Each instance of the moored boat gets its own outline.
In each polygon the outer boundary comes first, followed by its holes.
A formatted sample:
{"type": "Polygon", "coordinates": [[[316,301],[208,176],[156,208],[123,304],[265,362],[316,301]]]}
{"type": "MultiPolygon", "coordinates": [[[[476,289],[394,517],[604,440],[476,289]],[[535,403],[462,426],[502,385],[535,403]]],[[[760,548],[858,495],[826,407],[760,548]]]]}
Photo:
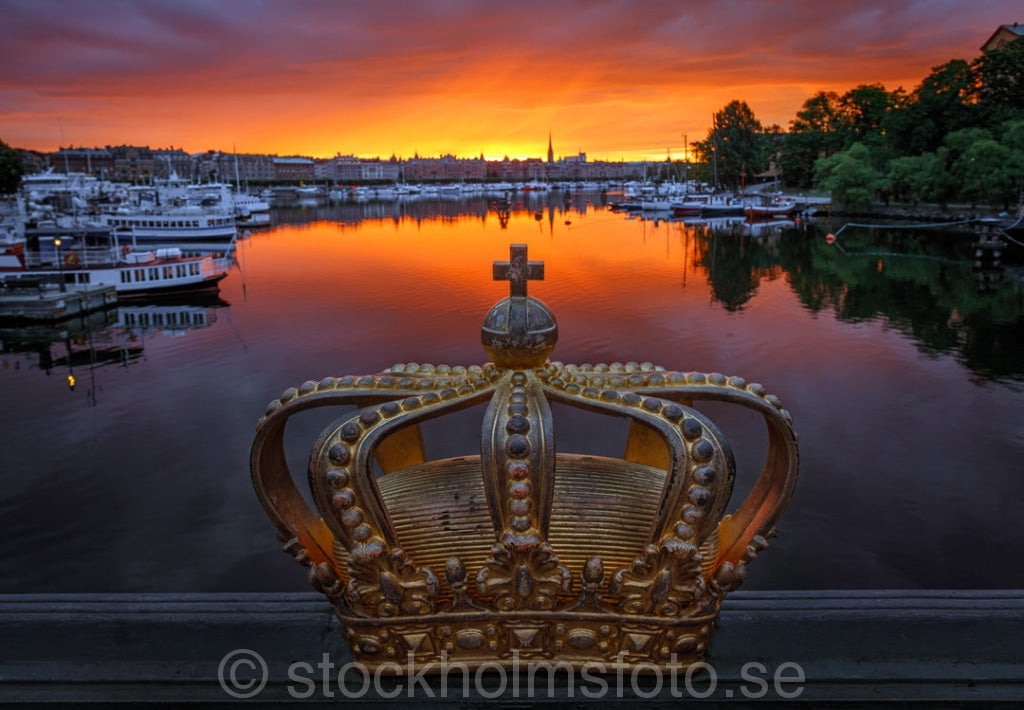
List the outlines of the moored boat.
{"type": "Polygon", "coordinates": [[[182,292],[198,292],[219,289],[219,283],[227,274],[232,259],[207,256],[186,256],[177,248],[163,248],[137,252],[128,248],[90,246],[70,239],[41,238],[32,243],[21,241],[5,245],[0,253],[0,281],[7,285],[33,283],[42,285],[49,283],[87,287],[113,286],[119,298],[182,292]]]}
{"type": "Polygon", "coordinates": [[[114,230],[124,242],[165,245],[169,244],[186,245],[191,243],[218,244],[225,248],[237,237],[236,216],[228,211],[208,211],[196,205],[162,210],[152,210],[106,213],[99,216],[99,223],[114,230]]]}
{"type": "Polygon", "coordinates": [[[748,205],[745,209],[745,215],[749,218],[753,219],[782,218],[796,213],[800,208],[795,201],[789,200],[776,199],[760,205],[748,205]]]}

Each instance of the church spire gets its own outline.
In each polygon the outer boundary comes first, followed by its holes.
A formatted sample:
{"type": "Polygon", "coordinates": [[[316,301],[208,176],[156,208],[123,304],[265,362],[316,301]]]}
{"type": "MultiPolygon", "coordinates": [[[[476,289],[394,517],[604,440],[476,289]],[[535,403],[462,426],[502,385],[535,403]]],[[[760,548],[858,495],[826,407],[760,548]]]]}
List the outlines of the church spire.
{"type": "Polygon", "coordinates": [[[552,140],[551,133],[549,130],[549,143],[548,147],[547,156],[548,163],[553,163],[554,154],[553,153],[552,140]]]}

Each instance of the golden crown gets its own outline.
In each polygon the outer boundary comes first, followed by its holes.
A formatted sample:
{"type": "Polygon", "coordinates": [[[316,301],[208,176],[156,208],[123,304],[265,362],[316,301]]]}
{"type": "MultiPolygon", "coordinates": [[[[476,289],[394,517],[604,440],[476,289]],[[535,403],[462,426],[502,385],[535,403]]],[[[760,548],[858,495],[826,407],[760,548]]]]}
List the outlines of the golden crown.
{"type": "Polygon", "coordinates": [[[513,245],[509,262],[495,262],[493,277],[511,281],[511,295],[494,306],[483,322],[482,341],[492,362],[481,366],[398,364],[376,375],[331,377],[289,389],[271,403],[257,427],[251,458],[253,483],[288,552],[308,568],[311,584],[326,595],[337,611],[356,659],[372,669],[385,662],[410,661],[424,668],[439,661],[512,666],[514,658],[558,661],[580,669],[589,663],[688,665],[702,660],[724,595],[743,581],[746,564],[765,547],[797,481],[798,451],[789,413],[762,386],[719,374],[668,371],[650,364],[568,365],[548,360],[558,336],[552,311],[527,293],[527,280],[543,278],[543,262],[528,261],[526,245],[513,245]],[[767,424],[768,448],[764,469],[744,502],[726,515],[735,473],[733,454],[718,428],[691,404],[704,399],[731,402],[758,412],[767,424]],[[623,459],[557,452],[549,402],[625,418],[630,425],[623,459]],[[358,409],[327,426],[312,448],[308,474],[316,513],[293,482],[284,454],[284,428],[290,416],[309,408],[354,404],[358,409]],[[480,455],[427,461],[419,423],[486,401],[480,455]]]}

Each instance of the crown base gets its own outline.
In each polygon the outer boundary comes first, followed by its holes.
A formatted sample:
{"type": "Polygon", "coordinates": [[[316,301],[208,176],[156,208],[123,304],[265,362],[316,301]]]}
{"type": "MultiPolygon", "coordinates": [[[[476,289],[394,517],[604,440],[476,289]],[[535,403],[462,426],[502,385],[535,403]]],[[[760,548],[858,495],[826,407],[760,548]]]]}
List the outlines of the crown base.
{"type": "Polygon", "coordinates": [[[718,600],[714,600],[698,614],[684,618],[629,615],[595,609],[589,612],[574,610],[558,612],[529,611],[497,613],[474,610],[433,614],[428,617],[365,618],[338,613],[355,660],[371,671],[386,670],[398,663],[404,672],[410,666],[423,674],[444,674],[452,670],[489,668],[527,671],[526,664],[546,662],[552,665],[600,673],[625,669],[686,668],[702,662],[718,613],[718,600]]]}

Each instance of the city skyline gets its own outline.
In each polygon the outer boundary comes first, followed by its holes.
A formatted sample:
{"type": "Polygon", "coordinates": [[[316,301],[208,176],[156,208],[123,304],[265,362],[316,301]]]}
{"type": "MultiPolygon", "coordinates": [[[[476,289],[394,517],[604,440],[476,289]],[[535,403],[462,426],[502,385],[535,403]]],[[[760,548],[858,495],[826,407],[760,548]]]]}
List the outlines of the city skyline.
{"type": "Polygon", "coordinates": [[[13,147],[50,152],[62,146],[144,145],[182,148],[191,154],[211,150],[327,158],[336,155],[409,159],[415,155],[527,159],[546,158],[548,136],[552,134],[556,158],[586,153],[589,159],[615,161],[661,160],[683,156],[683,146],[705,138],[712,114],[733,100],[746,101],[762,124],[787,128],[804,101],[819,91],[844,92],[864,83],[911,91],[936,67],[952,59],[973,59],[997,26],[1023,20],[1019,3],[1002,0],[980,4],[959,0],[924,0],[904,3],[794,0],[772,3],[749,0],[704,4],[669,2],[521,2],[511,5],[441,0],[360,4],[314,0],[298,3],[208,3],[201,0],[67,3],[56,0],[0,0],[4,23],[0,37],[0,139],[13,147]]]}

